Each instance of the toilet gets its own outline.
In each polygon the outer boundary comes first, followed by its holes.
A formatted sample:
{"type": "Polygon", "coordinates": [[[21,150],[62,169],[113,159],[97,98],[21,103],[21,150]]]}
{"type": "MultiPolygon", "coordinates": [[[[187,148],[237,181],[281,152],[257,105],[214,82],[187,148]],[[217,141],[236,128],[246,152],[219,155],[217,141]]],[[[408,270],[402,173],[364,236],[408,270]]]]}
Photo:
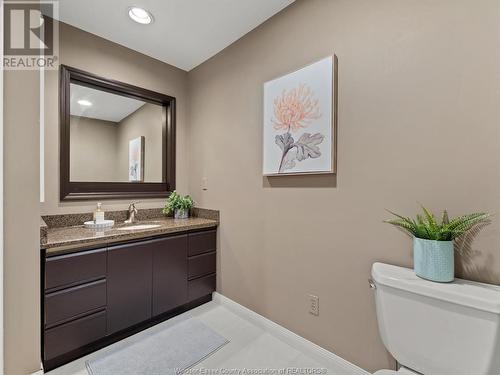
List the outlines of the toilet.
{"type": "Polygon", "coordinates": [[[381,263],[375,263],[372,268],[372,279],[370,284],[375,293],[376,311],[380,335],[385,346],[402,367],[399,371],[386,370],[376,371],[377,375],[500,375],[500,287],[492,285],[457,279],[453,282],[444,284],[431,282],[417,277],[413,270],[381,263]]]}

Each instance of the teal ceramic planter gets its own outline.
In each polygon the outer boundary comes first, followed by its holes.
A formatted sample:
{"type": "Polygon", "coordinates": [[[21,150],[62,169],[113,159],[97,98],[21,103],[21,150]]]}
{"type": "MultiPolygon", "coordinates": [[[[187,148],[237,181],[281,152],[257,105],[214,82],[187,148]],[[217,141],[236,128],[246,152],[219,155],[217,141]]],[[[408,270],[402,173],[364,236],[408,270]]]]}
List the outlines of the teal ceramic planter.
{"type": "Polygon", "coordinates": [[[453,241],[439,241],[422,239],[414,237],[414,270],[418,277],[437,282],[450,282],[454,280],[454,252],[453,241]]]}

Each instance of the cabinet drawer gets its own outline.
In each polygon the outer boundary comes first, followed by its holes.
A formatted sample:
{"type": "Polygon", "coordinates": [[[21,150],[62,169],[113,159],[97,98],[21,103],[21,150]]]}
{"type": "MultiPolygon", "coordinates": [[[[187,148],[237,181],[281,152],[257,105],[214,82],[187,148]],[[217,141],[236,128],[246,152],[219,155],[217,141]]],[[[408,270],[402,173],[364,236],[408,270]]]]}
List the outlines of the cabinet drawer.
{"type": "Polygon", "coordinates": [[[74,284],[81,283],[105,277],[106,273],[106,249],[99,249],[89,251],[81,252],[58,256],[46,258],[45,265],[45,290],[49,289],[74,284]]]}
{"type": "Polygon", "coordinates": [[[210,230],[196,233],[192,233],[188,235],[188,255],[191,256],[200,254],[210,252],[216,251],[216,230],[210,230]]]}
{"type": "Polygon", "coordinates": [[[97,313],[45,331],[44,338],[44,359],[47,360],[51,359],[79,348],[97,340],[105,336],[106,332],[106,311],[97,313]]]}
{"type": "Polygon", "coordinates": [[[49,326],[53,324],[76,316],[100,308],[105,307],[106,303],[106,280],[102,280],[87,284],[82,285],[45,295],[45,325],[49,326]]]}
{"type": "Polygon", "coordinates": [[[213,253],[208,253],[188,258],[188,278],[190,279],[214,273],[216,272],[216,252],[211,252],[213,253]]]}
{"type": "Polygon", "coordinates": [[[216,278],[215,273],[214,275],[210,275],[199,278],[188,282],[188,297],[190,301],[194,300],[212,293],[216,287],[216,278]]]}

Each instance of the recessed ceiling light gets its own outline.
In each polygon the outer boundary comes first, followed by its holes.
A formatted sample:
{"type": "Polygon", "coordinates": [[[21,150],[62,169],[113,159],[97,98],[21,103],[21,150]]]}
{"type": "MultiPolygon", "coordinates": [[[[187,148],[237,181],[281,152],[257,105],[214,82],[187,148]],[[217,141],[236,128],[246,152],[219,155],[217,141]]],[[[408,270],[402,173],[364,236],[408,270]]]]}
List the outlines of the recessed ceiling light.
{"type": "Polygon", "coordinates": [[[153,22],[153,18],[152,14],[148,11],[142,8],[138,7],[130,7],[128,13],[130,18],[134,21],[141,24],[149,24],[153,22]]]}
{"type": "Polygon", "coordinates": [[[77,103],[83,106],[92,106],[92,103],[90,101],[86,100],[81,99],[83,100],[78,100],[77,103]]]}

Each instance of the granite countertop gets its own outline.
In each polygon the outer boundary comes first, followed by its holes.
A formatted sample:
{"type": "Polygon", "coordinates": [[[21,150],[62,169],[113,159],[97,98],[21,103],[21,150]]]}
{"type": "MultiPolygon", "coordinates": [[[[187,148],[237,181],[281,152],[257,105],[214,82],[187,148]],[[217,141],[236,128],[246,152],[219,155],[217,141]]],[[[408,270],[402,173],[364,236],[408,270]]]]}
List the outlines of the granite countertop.
{"type": "Polygon", "coordinates": [[[54,226],[46,225],[47,219],[41,222],[41,238],[40,243],[41,249],[45,250],[47,254],[63,253],[81,248],[86,248],[94,246],[100,246],[118,242],[151,237],[166,234],[209,228],[215,228],[218,224],[218,211],[216,217],[191,217],[187,219],[176,219],[164,217],[155,217],[137,221],[132,224],[125,224],[121,222],[108,229],[102,230],[87,229],[82,225],[60,226],[54,226]],[[159,226],[152,228],[134,230],[120,229],[143,224],[150,224],[159,226]]]}
{"type": "Polygon", "coordinates": [[[46,231],[46,240],[41,245],[41,249],[46,249],[47,254],[57,252],[73,249],[77,247],[96,245],[105,245],[110,243],[143,238],[172,233],[199,229],[216,227],[219,223],[214,220],[196,217],[179,220],[168,218],[136,222],[133,224],[120,224],[108,229],[100,231],[86,228],[83,226],[78,226],[54,228],[48,228],[46,231]],[[121,230],[118,228],[143,224],[152,224],[159,225],[159,227],[136,230],[121,230]]]}

